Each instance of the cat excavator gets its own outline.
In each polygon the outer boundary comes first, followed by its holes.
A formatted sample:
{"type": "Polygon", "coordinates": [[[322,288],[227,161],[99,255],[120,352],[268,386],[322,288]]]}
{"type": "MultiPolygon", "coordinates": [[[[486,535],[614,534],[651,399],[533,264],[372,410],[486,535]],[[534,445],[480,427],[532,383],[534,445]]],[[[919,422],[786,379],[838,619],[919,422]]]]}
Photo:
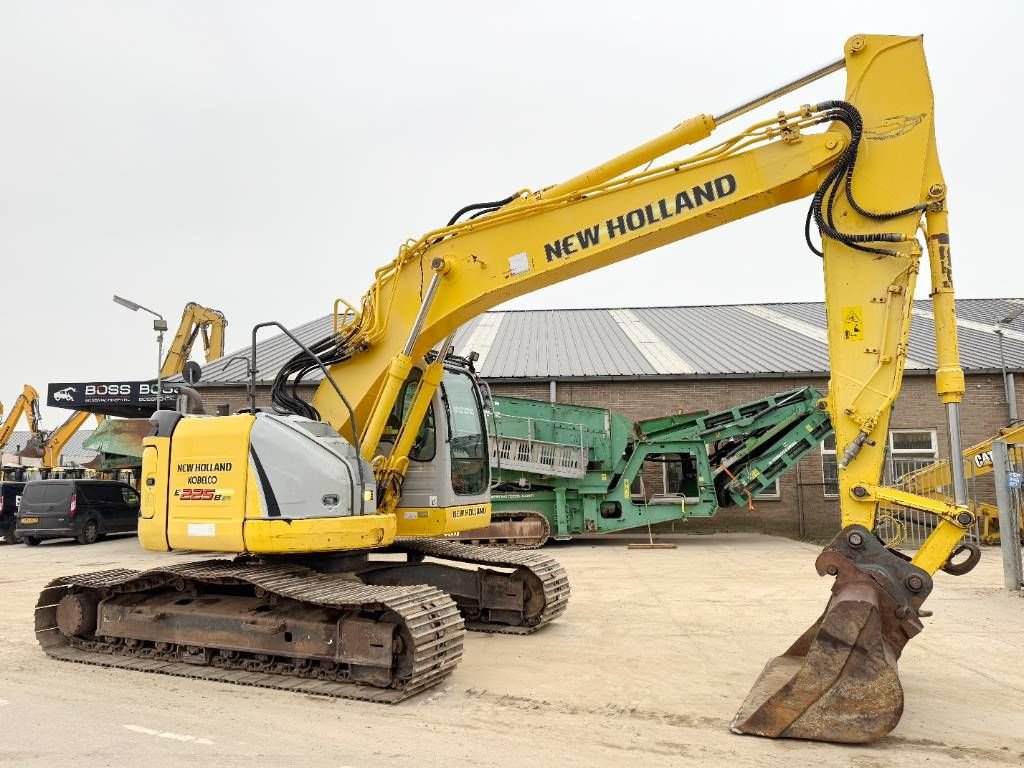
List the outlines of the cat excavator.
{"type": "Polygon", "coordinates": [[[715,114],[698,114],[658,137],[556,185],[463,207],[443,226],[403,245],[357,305],[336,301],[334,331],[285,362],[272,387],[273,412],[253,408],[233,415],[209,417],[157,412],[144,448],[140,540],[145,549],[237,553],[237,558],[174,563],[142,572],[118,569],[54,579],[39,596],[35,624],[42,649],[56,659],[388,702],[399,701],[444,679],[460,660],[464,628],[529,632],[563,613],[570,592],[557,562],[539,552],[489,550],[442,537],[489,524],[486,388],[477,381],[472,358],[453,354],[454,331],[484,310],[537,289],[801,198],[811,199],[803,231],[814,255],[801,264],[824,272],[831,382],[818,406],[829,414],[837,440],[842,530],[817,558],[817,572],[835,579],[825,611],[790,648],[768,663],[731,723],[735,733],[841,742],[873,742],[897,726],[904,704],[896,663],[907,641],[919,633],[936,572],[960,575],[975,565],[979,551],[962,540],[972,523],[961,465],[953,466],[953,501],[920,497],[879,485],[889,418],[902,381],[917,273],[926,252],[935,320],[936,388],[949,420],[950,454],[960,456],[959,404],[965,388],[957,348],[946,188],[936,149],[933,98],[921,37],[858,35],[847,41],[842,57],[775,90],[715,114]],[[723,124],[840,69],[847,74],[843,97],[785,111],[683,158],[665,155],[708,138],[723,124]],[[886,548],[874,530],[879,501],[923,510],[937,518],[935,530],[912,559],[886,548]],[[314,374],[323,377],[311,402],[302,399],[299,385],[314,374]]]}

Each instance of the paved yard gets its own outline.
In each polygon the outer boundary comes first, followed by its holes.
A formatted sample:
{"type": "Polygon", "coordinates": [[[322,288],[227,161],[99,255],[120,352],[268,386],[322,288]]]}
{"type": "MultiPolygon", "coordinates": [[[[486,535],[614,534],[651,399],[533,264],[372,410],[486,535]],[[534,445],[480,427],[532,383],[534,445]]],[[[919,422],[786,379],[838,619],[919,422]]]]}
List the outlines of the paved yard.
{"type": "Polygon", "coordinates": [[[119,566],[140,568],[184,556],[142,553],[134,538],[115,539],[86,547],[61,542],[0,548],[0,764],[46,768],[108,766],[351,766],[629,766],[916,766],[1021,765],[1024,756],[1024,602],[1001,591],[999,550],[987,550],[982,564],[966,578],[938,575],[925,632],[908,646],[900,668],[907,698],[905,718],[890,737],[869,748],[743,738],[729,733],[728,722],[767,659],[780,651],[820,614],[830,585],[813,572],[816,547],[779,538],[734,535],[681,538],[676,550],[629,551],[618,541],[582,542],[551,548],[570,573],[574,592],[570,608],[560,620],[531,637],[469,635],[462,664],[442,687],[392,707],[62,663],[45,658],[32,635],[32,608],[41,585],[55,576],[119,566]]]}

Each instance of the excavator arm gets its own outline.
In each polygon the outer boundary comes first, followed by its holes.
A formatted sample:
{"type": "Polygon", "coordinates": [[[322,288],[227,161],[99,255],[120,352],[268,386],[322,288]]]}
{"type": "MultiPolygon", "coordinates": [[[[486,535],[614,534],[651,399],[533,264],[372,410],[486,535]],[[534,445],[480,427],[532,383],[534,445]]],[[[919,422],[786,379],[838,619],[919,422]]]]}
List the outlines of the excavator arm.
{"type": "MultiPolygon", "coordinates": [[[[360,438],[363,456],[372,461],[381,491],[379,511],[396,508],[412,440],[399,438],[388,456],[377,455],[386,421],[413,366],[438,344],[446,352],[456,329],[483,311],[521,295],[799,198],[811,198],[806,227],[807,242],[822,257],[831,381],[822,405],[832,419],[838,447],[842,532],[818,559],[819,574],[836,576],[832,600],[822,617],[786,653],[769,663],[732,724],[736,732],[838,741],[872,741],[898,723],[903,699],[894,664],[907,640],[922,629],[920,606],[932,587],[931,575],[949,562],[974,516],[965,506],[966,488],[961,465],[953,467],[953,505],[903,494],[899,502],[938,515],[938,526],[911,563],[886,549],[873,534],[878,502],[889,497],[879,486],[890,413],[899,392],[906,359],[913,297],[921,259],[927,252],[935,323],[936,390],[947,411],[952,455],[960,456],[959,407],[965,384],[958,360],[945,185],[936,151],[932,92],[921,38],[857,35],[846,43],[844,57],[775,91],[714,116],[698,115],[667,133],[558,185],[464,208],[447,225],[403,246],[358,305],[336,316],[336,334],[312,347],[330,366],[349,404],[325,381],[304,413],[360,438]],[[844,98],[787,111],[684,159],[657,160],[666,154],[709,137],[721,125],[804,84],[842,68],[848,76],[844,98]],[[820,233],[821,251],[813,244],[812,229],[820,233]]],[[[401,433],[416,435],[439,376],[423,374],[401,433]]],[[[286,365],[275,385],[275,401],[290,390],[293,406],[297,384],[312,365],[302,354],[286,365]]]]}
{"type": "Polygon", "coordinates": [[[0,426],[0,450],[4,447],[10,439],[23,412],[26,416],[32,437],[41,440],[39,405],[39,397],[37,391],[31,386],[26,384],[7,417],[0,426]]]}
{"type": "Polygon", "coordinates": [[[185,307],[178,328],[165,356],[161,371],[162,377],[166,378],[180,374],[188,360],[197,335],[202,335],[206,362],[211,362],[224,356],[224,335],[227,322],[223,312],[205,307],[190,301],[185,307]]]}
{"type": "Polygon", "coordinates": [[[70,440],[85,423],[89,417],[94,415],[98,427],[107,417],[101,414],[92,414],[87,411],[75,411],[58,427],[46,435],[42,443],[42,467],[51,469],[60,465],[60,457],[65,447],[70,440]]]}

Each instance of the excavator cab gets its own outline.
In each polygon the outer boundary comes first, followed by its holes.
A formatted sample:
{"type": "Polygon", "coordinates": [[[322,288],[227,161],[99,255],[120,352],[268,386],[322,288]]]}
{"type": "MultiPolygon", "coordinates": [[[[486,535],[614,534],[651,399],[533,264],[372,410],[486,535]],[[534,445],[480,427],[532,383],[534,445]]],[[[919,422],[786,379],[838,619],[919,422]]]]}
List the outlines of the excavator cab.
{"type": "MultiPolygon", "coordinates": [[[[153,435],[144,439],[140,539],[144,548],[156,550],[229,551],[267,555],[342,551],[387,546],[398,536],[438,536],[486,525],[490,514],[489,491],[490,477],[482,392],[471,366],[454,359],[445,362],[444,377],[434,393],[410,455],[410,467],[395,515],[377,510],[378,491],[371,464],[358,455],[356,448],[328,424],[298,416],[263,412],[218,416],[185,416],[173,411],[159,411],[153,416],[153,435]]],[[[385,437],[393,440],[420,383],[421,369],[414,367],[388,421],[385,437]]],[[[382,441],[383,454],[389,445],[382,441]]]]}
{"type": "MultiPolygon", "coordinates": [[[[408,455],[409,464],[401,489],[401,497],[396,510],[398,535],[433,536],[460,532],[489,524],[490,514],[489,490],[490,482],[489,452],[484,411],[484,395],[477,378],[467,361],[450,357],[446,361],[442,380],[435,393],[408,455]]],[[[422,370],[415,366],[399,394],[381,440],[380,453],[389,456],[398,434],[398,426],[404,423],[422,376],[422,370]]]]}

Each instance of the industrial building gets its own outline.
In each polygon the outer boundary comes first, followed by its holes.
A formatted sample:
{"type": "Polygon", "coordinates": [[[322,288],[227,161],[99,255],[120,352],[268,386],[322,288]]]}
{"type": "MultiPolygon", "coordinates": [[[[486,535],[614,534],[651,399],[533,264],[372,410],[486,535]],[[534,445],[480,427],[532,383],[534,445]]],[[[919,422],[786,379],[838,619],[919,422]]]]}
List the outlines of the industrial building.
{"type": "MultiPolygon", "coordinates": [[[[456,352],[478,352],[477,368],[495,393],[610,408],[634,419],[701,410],[714,410],[803,385],[826,391],[828,362],[824,304],[812,302],[679,307],[494,311],[483,314],[457,332],[456,352]]],[[[968,390],[963,403],[963,444],[969,445],[990,436],[1024,410],[1024,393],[1017,392],[1011,405],[1004,393],[1004,369],[1013,392],[1013,374],[1024,372],[1024,299],[964,299],[957,301],[958,335],[968,390]]],[[[667,524],[665,531],[701,533],[744,530],[813,538],[831,537],[839,527],[834,442],[827,441],[749,509],[725,508],[714,519],[667,524]]],[[[895,407],[889,438],[889,472],[893,474],[947,454],[944,412],[934,393],[934,330],[930,302],[916,301],[903,389],[895,407]]],[[[210,412],[248,407],[244,366],[229,355],[204,367],[198,386],[210,412]]],[[[298,350],[283,334],[262,340],[257,347],[257,405],[269,405],[269,386],[281,365],[298,350]]],[[[329,314],[292,329],[305,344],[331,334],[333,319],[329,314]]],[[[311,376],[307,394],[312,395],[318,376],[311,376]]],[[[649,485],[659,481],[647,475],[649,485]]]]}

